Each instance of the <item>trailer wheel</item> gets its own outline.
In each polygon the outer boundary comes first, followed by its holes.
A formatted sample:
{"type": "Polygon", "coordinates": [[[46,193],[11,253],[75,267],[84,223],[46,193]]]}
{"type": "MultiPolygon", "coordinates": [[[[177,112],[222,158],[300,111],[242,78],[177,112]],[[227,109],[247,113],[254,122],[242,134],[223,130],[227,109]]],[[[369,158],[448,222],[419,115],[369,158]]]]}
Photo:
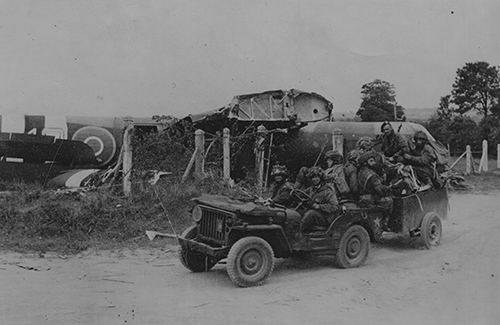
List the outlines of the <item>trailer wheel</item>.
{"type": "MultiPolygon", "coordinates": [[[[188,269],[193,272],[208,272],[218,262],[209,256],[205,255],[201,253],[190,250],[181,246],[178,252],[181,263],[188,269]]],[[[190,239],[194,239],[196,236],[196,226],[191,226],[184,231],[181,236],[183,238],[190,239]]]]}
{"type": "Polygon", "coordinates": [[[351,268],[358,267],[365,263],[369,253],[370,247],[370,238],[368,233],[361,225],[353,225],[346,230],[342,236],[337,250],[336,259],[337,265],[342,268],[351,268]]]}
{"type": "Polygon", "coordinates": [[[274,253],[272,248],[267,241],[259,237],[251,236],[239,239],[231,248],[228,254],[227,261],[227,271],[232,282],[241,287],[245,287],[261,285],[272,273],[274,265],[274,253]]]}
{"type": "Polygon", "coordinates": [[[423,243],[426,248],[429,249],[434,246],[438,246],[440,244],[440,240],[442,235],[442,225],[439,216],[434,212],[428,212],[424,217],[422,221],[420,234],[423,243]]]}

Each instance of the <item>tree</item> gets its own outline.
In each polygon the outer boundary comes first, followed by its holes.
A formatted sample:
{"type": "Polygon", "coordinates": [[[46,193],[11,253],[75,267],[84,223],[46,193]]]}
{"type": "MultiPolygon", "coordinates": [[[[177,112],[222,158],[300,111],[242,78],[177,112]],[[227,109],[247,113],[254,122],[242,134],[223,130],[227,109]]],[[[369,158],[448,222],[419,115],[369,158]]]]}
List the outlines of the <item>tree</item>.
{"type": "Polygon", "coordinates": [[[452,106],[451,97],[451,95],[447,95],[442,97],[441,96],[439,106],[437,110],[437,118],[440,120],[450,120],[452,117],[456,109],[452,106]]]}
{"type": "Polygon", "coordinates": [[[465,113],[471,110],[476,110],[481,113],[486,118],[490,111],[499,101],[498,94],[500,87],[500,79],[498,67],[491,66],[486,62],[478,61],[480,62],[466,63],[464,67],[457,70],[457,74],[452,89],[453,102],[458,106],[457,112],[461,114],[465,113]]]}
{"type": "Polygon", "coordinates": [[[400,105],[396,105],[395,94],[395,87],[389,82],[377,79],[362,86],[362,101],[356,115],[360,116],[363,121],[394,121],[394,108],[396,107],[397,120],[405,120],[404,113],[404,108],[400,105]]]}

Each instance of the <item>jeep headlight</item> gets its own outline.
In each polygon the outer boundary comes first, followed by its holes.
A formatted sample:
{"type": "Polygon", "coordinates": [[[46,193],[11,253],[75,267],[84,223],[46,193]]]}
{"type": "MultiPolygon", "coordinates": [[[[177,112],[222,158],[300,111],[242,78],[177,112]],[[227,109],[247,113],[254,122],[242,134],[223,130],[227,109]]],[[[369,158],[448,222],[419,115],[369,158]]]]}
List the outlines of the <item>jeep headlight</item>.
{"type": "Polygon", "coordinates": [[[192,210],[192,217],[195,222],[199,222],[202,218],[202,210],[200,206],[199,205],[195,205],[192,210]]]}

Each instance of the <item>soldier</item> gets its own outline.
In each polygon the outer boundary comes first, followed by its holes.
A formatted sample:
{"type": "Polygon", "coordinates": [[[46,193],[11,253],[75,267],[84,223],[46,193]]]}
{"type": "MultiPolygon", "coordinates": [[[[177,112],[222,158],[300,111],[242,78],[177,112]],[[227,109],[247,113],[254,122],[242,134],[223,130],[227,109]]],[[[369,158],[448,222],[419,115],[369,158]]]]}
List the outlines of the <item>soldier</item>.
{"type": "Polygon", "coordinates": [[[364,152],[373,151],[373,149],[374,143],[372,138],[367,136],[363,136],[365,137],[360,137],[356,144],[356,150],[360,151],[362,153],[364,152]]]}
{"type": "Polygon", "coordinates": [[[326,183],[324,173],[322,169],[318,167],[312,167],[309,171],[308,175],[312,182],[312,186],[306,189],[306,193],[311,197],[310,205],[310,209],[306,211],[302,219],[302,228],[303,232],[310,232],[315,224],[316,225],[324,227],[328,227],[333,220],[339,208],[339,206],[335,192],[331,185],[326,183]]]}
{"type": "Polygon", "coordinates": [[[293,199],[291,196],[291,191],[293,190],[293,186],[288,180],[288,171],[286,167],[281,165],[274,165],[272,169],[271,176],[273,178],[273,182],[271,188],[272,194],[271,201],[275,203],[289,207],[293,205],[293,199]]]}
{"type": "Polygon", "coordinates": [[[359,155],[359,151],[353,150],[347,154],[345,163],[344,168],[345,179],[349,187],[350,191],[350,195],[349,195],[351,199],[356,199],[358,192],[358,182],[357,175],[358,171],[357,162],[359,155]]]}
{"type": "Polygon", "coordinates": [[[325,179],[327,183],[331,183],[335,187],[337,197],[346,197],[350,194],[350,189],[345,177],[343,161],[343,155],[338,152],[339,151],[330,150],[325,153],[326,166],[325,173],[325,179]]]}
{"type": "Polygon", "coordinates": [[[415,172],[418,180],[424,185],[432,185],[435,178],[435,163],[437,159],[435,152],[429,144],[428,139],[426,135],[423,131],[417,131],[414,135],[414,141],[415,143],[414,148],[411,149],[410,152],[403,155],[404,163],[411,166],[415,172]]]}
{"type": "Polygon", "coordinates": [[[385,222],[386,224],[392,210],[393,201],[391,194],[390,187],[382,184],[382,177],[376,172],[377,158],[378,153],[374,152],[369,152],[362,155],[359,160],[360,169],[358,173],[358,186],[360,197],[360,206],[365,207],[377,206],[385,210],[385,222]]]}
{"type": "Polygon", "coordinates": [[[378,142],[381,143],[381,148],[382,152],[387,159],[391,162],[396,162],[401,161],[404,154],[409,152],[408,143],[403,136],[398,133],[395,133],[390,123],[386,121],[381,126],[381,130],[382,134],[378,142]]]}

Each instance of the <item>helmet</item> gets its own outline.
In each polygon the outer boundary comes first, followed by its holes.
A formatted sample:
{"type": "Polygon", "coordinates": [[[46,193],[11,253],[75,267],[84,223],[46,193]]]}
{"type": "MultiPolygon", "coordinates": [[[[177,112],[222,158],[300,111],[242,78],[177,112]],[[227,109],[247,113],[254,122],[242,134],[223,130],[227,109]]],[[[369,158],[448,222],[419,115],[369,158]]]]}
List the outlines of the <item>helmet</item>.
{"type": "Polygon", "coordinates": [[[357,141],[356,145],[358,149],[365,150],[365,151],[370,150],[373,148],[373,139],[370,137],[364,136],[366,137],[362,137],[357,141]]]}
{"type": "Polygon", "coordinates": [[[426,143],[428,140],[427,135],[422,131],[417,131],[414,135],[413,137],[415,141],[418,139],[424,140],[426,143]]]}
{"type": "Polygon", "coordinates": [[[356,164],[358,160],[361,153],[360,150],[356,149],[352,149],[346,156],[346,161],[348,161],[356,164]]]}
{"type": "Polygon", "coordinates": [[[343,155],[339,152],[336,150],[330,150],[325,153],[325,159],[329,159],[333,160],[334,163],[342,163],[343,161],[343,155]]]}
{"type": "Polygon", "coordinates": [[[383,132],[384,127],[388,125],[389,126],[390,126],[392,130],[392,126],[388,121],[384,121],[381,125],[380,130],[380,132],[383,132]]]}
{"type": "Polygon", "coordinates": [[[367,164],[368,160],[372,158],[376,160],[377,162],[377,159],[379,156],[378,152],[370,151],[364,153],[359,156],[358,161],[359,165],[362,166],[367,164]]]}
{"type": "Polygon", "coordinates": [[[323,181],[325,177],[324,172],[320,167],[315,166],[315,167],[310,168],[308,172],[308,177],[311,179],[315,177],[319,177],[321,181],[323,181]]]}
{"type": "Polygon", "coordinates": [[[287,166],[281,165],[274,165],[272,168],[271,175],[272,177],[276,176],[280,176],[287,177],[288,175],[288,171],[286,167],[287,166]]]}

